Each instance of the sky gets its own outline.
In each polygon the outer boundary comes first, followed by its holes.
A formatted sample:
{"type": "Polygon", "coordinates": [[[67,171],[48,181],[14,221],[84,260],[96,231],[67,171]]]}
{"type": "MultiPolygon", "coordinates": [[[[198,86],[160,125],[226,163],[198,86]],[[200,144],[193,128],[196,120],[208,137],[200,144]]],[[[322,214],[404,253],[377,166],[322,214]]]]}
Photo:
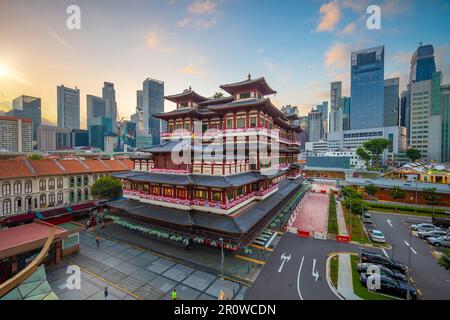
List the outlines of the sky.
{"type": "MultiPolygon", "coordinates": [[[[411,0],[332,0],[328,1],[306,0],[128,0],[0,0],[0,111],[9,111],[14,98],[23,94],[40,97],[42,101],[42,114],[44,123],[56,123],[56,85],[80,88],[82,128],[86,122],[86,94],[100,95],[104,81],[115,83],[119,115],[127,120],[136,110],[136,90],[142,89],[142,83],[147,77],[165,81],[165,94],[175,94],[191,86],[195,91],[205,96],[212,96],[222,84],[241,81],[250,73],[253,78],[263,76],[278,93],[270,98],[277,107],[288,104],[298,106],[302,115],[306,115],[311,108],[329,99],[330,82],[343,80],[343,95],[350,95],[350,55],[352,51],[385,44],[385,78],[399,76],[401,81],[401,91],[405,89],[409,74],[411,57],[420,42],[434,45],[438,69],[444,72],[444,81],[450,82],[450,0],[415,1],[411,0]],[[381,9],[381,30],[369,30],[365,24],[369,15],[365,12],[369,5],[378,5],[381,9]],[[72,31],[65,26],[70,15],[66,11],[71,4],[80,7],[81,29],[72,31]]],[[[165,101],[165,111],[174,110],[174,105],[165,101]]]]}

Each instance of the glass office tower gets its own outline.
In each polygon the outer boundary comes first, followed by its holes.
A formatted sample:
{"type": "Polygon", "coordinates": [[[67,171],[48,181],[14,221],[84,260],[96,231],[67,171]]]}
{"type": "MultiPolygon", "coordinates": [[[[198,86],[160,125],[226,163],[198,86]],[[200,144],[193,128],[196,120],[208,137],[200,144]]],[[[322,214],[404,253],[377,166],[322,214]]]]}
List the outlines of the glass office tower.
{"type": "Polygon", "coordinates": [[[350,121],[350,130],[383,127],[384,117],[384,46],[380,46],[373,48],[353,52],[351,56],[351,98],[350,121]]]}
{"type": "Polygon", "coordinates": [[[145,134],[149,134],[152,138],[152,143],[156,145],[160,144],[161,125],[161,121],[153,117],[153,115],[164,113],[164,82],[159,80],[151,79],[147,79],[143,82],[142,99],[143,116],[144,126],[144,130],[145,134]]]}
{"type": "Polygon", "coordinates": [[[413,55],[411,62],[410,82],[416,82],[428,80],[431,80],[436,69],[434,50],[433,45],[420,45],[413,55]]]}
{"type": "Polygon", "coordinates": [[[32,119],[33,123],[33,140],[36,141],[37,139],[37,129],[41,124],[41,100],[40,98],[22,95],[13,100],[13,109],[5,114],[8,116],[11,116],[28,118],[32,119]]]}

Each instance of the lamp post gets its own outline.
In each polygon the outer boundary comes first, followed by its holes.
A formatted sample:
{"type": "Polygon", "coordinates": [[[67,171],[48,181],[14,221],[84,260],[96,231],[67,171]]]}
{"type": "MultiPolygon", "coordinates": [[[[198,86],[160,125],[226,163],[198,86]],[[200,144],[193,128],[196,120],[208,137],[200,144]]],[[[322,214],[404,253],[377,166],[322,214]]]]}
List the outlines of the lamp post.
{"type": "Polygon", "coordinates": [[[222,238],[219,239],[219,240],[221,243],[221,277],[223,281],[224,279],[224,248],[223,243],[224,239],[222,238]]]}
{"type": "Polygon", "coordinates": [[[416,176],[415,194],[415,214],[417,214],[418,196],[418,182],[419,178],[420,177],[416,176]]]}
{"type": "Polygon", "coordinates": [[[345,194],[346,193],[348,194],[350,202],[350,206],[349,221],[349,228],[350,238],[352,234],[352,197],[350,193],[350,192],[347,191],[347,192],[343,189],[342,188],[342,192],[345,194]]]}
{"type": "Polygon", "coordinates": [[[407,276],[408,274],[407,285],[407,300],[410,300],[411,298],[410,292],[411,280],[411,260],[412,242],[412,230],[410,227],[409,237],[409,241],[408,264],[408,271],[407,276]]]}

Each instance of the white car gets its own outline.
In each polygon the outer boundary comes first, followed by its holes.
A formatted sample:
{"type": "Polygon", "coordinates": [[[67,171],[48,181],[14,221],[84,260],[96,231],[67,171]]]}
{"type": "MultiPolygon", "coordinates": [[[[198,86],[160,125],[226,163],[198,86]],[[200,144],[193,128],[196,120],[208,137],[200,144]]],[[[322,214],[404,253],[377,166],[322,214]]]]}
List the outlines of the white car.
{"type": "Polygon", "coordinates": [[[380,231],[379,230],[375,230],[371,229],[370,231],[369,229],[369,236],[370,238],[373,242],[384,243],[386,242],[384,234],[380,231]]]}
{"type": "Polygon", "coordinates": [[[419,224],[415,224],[411,225],[412,230],[417,231],[419,230],[423,231],[427,231],[432,230],[438,228],[432,224],[428,223],[421,223],[419,224]]]}

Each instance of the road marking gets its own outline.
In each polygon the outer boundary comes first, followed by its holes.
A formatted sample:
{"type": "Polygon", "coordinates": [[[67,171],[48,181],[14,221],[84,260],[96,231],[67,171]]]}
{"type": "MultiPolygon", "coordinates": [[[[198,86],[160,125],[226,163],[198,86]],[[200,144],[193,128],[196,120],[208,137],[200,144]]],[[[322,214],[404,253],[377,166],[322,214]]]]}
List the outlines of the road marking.
{"type": "Polygon", "coordinates": [[[291,254],[287,255],[284,253],[283,253],[280,258],[282,261],[282,262],[278,270],[279,274],[281,272],[285,262],[288,262],[291,258],[291,254]]]}
{"type": "Polygon", "coordinates": [[[406,245],[406,246],[410,247],[411,251],[415,254],[417,255],[418,254],[410,245],[405,239],[404,242],[406,245]]]}
{"type": "Polygon", "coordinates": [[[316,267],[316,259],[313,259],[312,275],[315,279],[315,281],[316,283],[319,277],[319,274],[315,267],[316,267]]]}
{"type": "Polygon", "coordinates": [[[304,260],[304,255],[301,260],[301,262],[299,268],[297,279],[297,288],[300,299],[303,300],[303,299],[300,289],[300,276],[304,260]]]}
{"type": "Polygon", "coordinates": [[[382,250],[385,256],[389,258],[389,256],[384,248],[382,248],[382,250]]]}
{"type": "Polygon", "coordinates": [[[271,248],[266,248],[262,246],[254,244],[251,244],[251,246],[257,249],[263,250],[266,251],[273,252],[273,249],[271,248]]]}
{"type": "Polygon", "coordinates": [[[393,228],[393,226],[390,219],[387,219],[387,222],[390,227],[393,228]]]}
{"type": "Polygon", "coordinates": [[[424,296],[423,295],[420,289],[416,288],[416,290],[420,296],[424,296]]]}
{"type": "Polygon", "coordinates": [[[248,261],[261,265],[265,265],[265,261],[258,260],[251,258],[239,255],[235,255],[234,257],[244,260],[248,261]]]}

